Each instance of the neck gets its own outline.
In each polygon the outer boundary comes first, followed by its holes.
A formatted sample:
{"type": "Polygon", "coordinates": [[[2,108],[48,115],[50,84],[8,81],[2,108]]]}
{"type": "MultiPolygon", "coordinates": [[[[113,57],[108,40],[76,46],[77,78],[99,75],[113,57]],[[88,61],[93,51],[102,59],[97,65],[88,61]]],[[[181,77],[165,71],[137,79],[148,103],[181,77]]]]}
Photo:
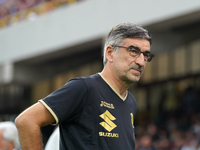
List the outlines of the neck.
{"type": "Polygon", "coordinates": [[[128,88],[129,88],[130,84],[125,83],[118,77],[117,76],[114,72],[114,71],[105,66],[102,72],[100,73],[103,78],[110,84],[119,95],[121,95],[122,99],[123,98],[126,96],[128,88]]]}

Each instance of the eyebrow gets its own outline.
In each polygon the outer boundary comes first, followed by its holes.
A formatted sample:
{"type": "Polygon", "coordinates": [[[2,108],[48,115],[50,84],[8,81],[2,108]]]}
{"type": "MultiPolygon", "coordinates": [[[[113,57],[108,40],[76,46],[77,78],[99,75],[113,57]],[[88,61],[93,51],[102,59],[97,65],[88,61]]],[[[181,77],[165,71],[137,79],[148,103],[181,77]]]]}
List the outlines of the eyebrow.
{"type": "MultiPolygon", "coordinates": [[[[128,47],[133,47],[135,49],[140,51],[141,52],[142,52],[140,48],[137,46],[131,45],[128,47]]],[[[149,51],[147,50],[143,53],[150,53],[150,49],[149,51]]]]}

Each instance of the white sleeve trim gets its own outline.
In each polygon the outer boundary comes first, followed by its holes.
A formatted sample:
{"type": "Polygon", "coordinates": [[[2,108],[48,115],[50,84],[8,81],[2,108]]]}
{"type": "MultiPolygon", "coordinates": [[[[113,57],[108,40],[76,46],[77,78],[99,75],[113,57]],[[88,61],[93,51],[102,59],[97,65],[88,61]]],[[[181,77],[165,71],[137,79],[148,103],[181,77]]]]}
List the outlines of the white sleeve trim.
{"type": "Polygon", "coordinates": [[[58,118],[51,108],[42,100],[39,100],[39,102],[41,102],[46,108],[46,109],[50,110],[49,111],[52,115],[56,121],[56,122],[51,125],[57,125],[59,121],[58,118]]]}

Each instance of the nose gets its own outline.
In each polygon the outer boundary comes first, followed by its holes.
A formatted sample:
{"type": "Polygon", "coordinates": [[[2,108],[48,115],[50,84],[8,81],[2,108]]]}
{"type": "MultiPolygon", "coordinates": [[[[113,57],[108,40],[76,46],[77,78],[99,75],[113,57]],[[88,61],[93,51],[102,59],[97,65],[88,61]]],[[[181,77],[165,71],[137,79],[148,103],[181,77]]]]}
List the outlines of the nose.
{"type": "Polygon", "coordinates": [[[144,56],[142,52],[138,58],[136,58],[135,63],[143,67],[145,66],[147,61],[146,61],[144,56]]]}

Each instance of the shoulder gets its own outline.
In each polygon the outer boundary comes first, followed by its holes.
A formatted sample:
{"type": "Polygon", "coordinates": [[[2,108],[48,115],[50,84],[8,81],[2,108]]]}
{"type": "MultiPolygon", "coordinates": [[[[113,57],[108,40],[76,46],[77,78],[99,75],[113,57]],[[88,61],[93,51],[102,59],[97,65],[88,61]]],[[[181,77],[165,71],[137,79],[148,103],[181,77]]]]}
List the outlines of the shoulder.
{"type": "Polygon", "coordinates": [[[130,107],[131,105],[134,112],[134,116],[135,116],[137,109],[137,102],[133,95],[129,92],[128,93],[128,102],[130,105],[130,107]]]}
{"type": "Polygon", "coordinates": [[[128,98],[135,99],[131,92],[130,91],[126,91],[128,92],[128,98]]]}
{"type": "Polygon", "coordinates": [[[93,74],[93,75],[81,77],[74,78],[68,81],[66,84],[73,84],[71,83],[76,84],[85,84],[87,86],[94,84],[95,84],[96,81],[101,78],[99,74],[93,74]]]}
{"type": "Polygon", "coordinates": [[[97,72],[97,74],[92,74],[94,75],[86,76],[72,79],[75,80],[82,80],[88,82],[93,81],[101,77],[100,76],[97,72]]]}
{"type": "Polygon", "coordinates": [[[132,94],[128,91],[128,97],[127,98],[132,102],[136,104],[137,104],[136,100],[132,94]]]}

